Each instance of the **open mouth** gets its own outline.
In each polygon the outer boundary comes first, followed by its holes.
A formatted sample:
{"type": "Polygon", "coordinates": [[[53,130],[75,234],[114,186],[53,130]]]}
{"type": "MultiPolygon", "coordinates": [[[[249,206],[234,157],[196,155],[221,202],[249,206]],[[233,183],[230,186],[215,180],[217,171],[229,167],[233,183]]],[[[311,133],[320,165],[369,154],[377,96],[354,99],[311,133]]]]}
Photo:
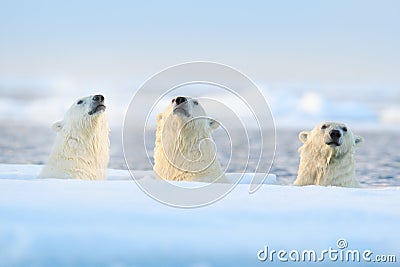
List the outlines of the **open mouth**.
{"type": "Polygon", "coordinates": [[[101,112],[105,110],[106,108],[106,106],[102,104],[99,104],[90,111],[89,112],[88,114],[91,115],[93,115],[101,112]]]}
{"type": "Polygon", "coordinates": [[[177,107],[173,109],[173,114],[176,114],[174,115],[178,114],[185,115],[183,116],[189,117],[189,114],[186,109],[185,109],[181,107],[177,107]]]}
{"type": "Polygon", "coordinates": [[[331,142],[327,142],[326,145],[328,145],[332,147],[336,147],[342,145],[340,144],[336,141],[329,141],[331,142]]]}

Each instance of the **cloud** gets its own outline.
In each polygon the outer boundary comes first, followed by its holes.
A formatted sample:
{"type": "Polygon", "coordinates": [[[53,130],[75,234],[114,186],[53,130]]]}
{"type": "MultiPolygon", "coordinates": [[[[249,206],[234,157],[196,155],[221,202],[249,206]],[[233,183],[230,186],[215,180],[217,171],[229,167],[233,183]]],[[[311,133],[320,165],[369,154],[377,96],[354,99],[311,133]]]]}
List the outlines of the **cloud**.
{"type": "Polygon", "coordinates": [[[316,115],[320,113],[322,113],[321,112],[323,108],[324,102],[323,98],[319,94],[312,92],[307,92],[301,97],[299,101],[299,105],[300,109],[307,113],[316,115]]]}
{"type": "Polygon", "coordinates": [[[381,121],[386,124],[399,124],[400,122],[400,108],[392,106],[386,108],[381,111],[380,116],[381,121]]]}
{"type": "Polygon", "coordinates": [[[321,93],[313,91],[302,91],[280,90],[269,93],[271,106],[277,126],[282,128],[289,127],[312,127],[316,124],[322,121],[341,121],[346,123],[368,125],[372,126],[379,122],[379,117],[376,111],[366,103],[351,98],[345,100],[333,99],[321,93]]]}

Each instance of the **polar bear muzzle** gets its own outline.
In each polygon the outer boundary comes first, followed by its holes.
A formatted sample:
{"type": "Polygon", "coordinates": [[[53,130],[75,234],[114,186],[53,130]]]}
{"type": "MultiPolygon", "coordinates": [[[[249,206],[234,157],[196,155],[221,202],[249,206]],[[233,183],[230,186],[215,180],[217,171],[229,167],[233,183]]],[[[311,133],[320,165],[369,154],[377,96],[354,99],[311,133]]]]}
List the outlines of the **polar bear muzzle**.
{"type": "Polygon", "coordinates": [[[325,143],[330,146],[340,146],[343,142],[342,137],[342,133],[338,130],[334,129],[333,128],[325,138],[325,143]]]}
{"type": "Polygon", "coordinates": [[[100,113],[104,111],[105,111],[106,107],[104,104],[104,96],[100,95],[97,95],[93,96],[90,107],[90,111],[87,113],[90,115],[92,115],[100,113]]]}
{"type": "Polygon", "coordinates": [[[187,98],[185,97],[180,97],[182,96],[178,97],[177,97],[172,100],[173,108],[173,114],[176,115],[182,115],[186,117],[190,117],[190,113],[189,110],[190,108],[188,104],[189,103],[187,98]]]}
{"type": "Polygon", "coordinates": [[[343,136],[347,131],[347,127],[344,125],[334,125],[326,123],[322,125],[321,130],[325,132],[324,136],[324,140],[325,144],[331,147],[338,147],[342,145],[343,141],[343,136]]]}

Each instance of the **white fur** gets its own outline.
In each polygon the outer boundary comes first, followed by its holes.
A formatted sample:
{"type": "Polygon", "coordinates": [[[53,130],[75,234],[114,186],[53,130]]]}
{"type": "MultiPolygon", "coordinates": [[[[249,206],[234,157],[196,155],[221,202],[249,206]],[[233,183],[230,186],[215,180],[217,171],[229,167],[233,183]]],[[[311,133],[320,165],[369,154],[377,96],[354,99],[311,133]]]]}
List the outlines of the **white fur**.
{"type": "Polygon", "coordinates": [[[77,100],[69,109],[66,113],[63,120],[54,124],[53,128],[57,133],[56,140],[48,160],[39,177],[44,178],[74,178],[90,180],[98,180],[105,179],[106,175],[106,171],[109,159],[109,128],[107,118],[105,112],[101,111],[89,116],[89,111],[94,107],[93,96],[89,96],[77,100]],[[79,105],[79,101],[82,101],[79,105]]]}
{"type": "Polygon", "coordinates": [[[354,153],[355,147],[363,143],[363,139],[353,134],[351,130],[341,123],[331,122],[324,122],[317,126],[310,132],[304,131],[299,134],[299,138],[304,144],[299,148],[300,158],[300,163],[297,178],[293,184],[301,186],[308,185],[313,185],[353,187],[358,187],[359,183],[355,176],[355,170],[354,153]],[[342,134],[340,146],[333,147],[326,144],[326,140],[329,139],[329,132],[333,129],[338,130],[342,134]],[[345,127],[348,131],[344,131],[345,127]]]}
{"type": "Polygon", "coordinates": [[[175,113],[173,109],[177,107],[176,103],[170,103],[163,113],[158,114],[156,119],[158,127],[156,134],[156,141],[154,153],[154,159],[155,161],[154,170],[159,177],[163,179],[180,181],[227,182],[227,181],[216,158],[215,146],[211,134],[214,129],[218,128],[219,124],[214,120],[207,117],[205,112],[198,101],[188,98],[188,101],[184,104],[179,105],[185,112],[177,110],[175,113]]]}

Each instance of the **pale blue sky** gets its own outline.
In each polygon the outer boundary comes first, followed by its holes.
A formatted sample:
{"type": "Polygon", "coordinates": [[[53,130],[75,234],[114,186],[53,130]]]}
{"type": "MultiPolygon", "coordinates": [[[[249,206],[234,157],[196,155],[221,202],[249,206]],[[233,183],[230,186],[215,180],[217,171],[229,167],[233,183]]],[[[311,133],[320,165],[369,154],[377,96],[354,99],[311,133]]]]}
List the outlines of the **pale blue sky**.
{"type": "Polygon", "coordinates": [[[379,84],[387,84],[400,87],[400,1],[199,1],[24,1],[0,1],[0,80],[15,79],[48,79],[54,77],[71,77],[75,79],[121,81],[142,81],[162,69],[171,65],[194,60],[207,60],[228,64],[242,71],[253,79],[265,82],[305,82],[379,84]]]}

